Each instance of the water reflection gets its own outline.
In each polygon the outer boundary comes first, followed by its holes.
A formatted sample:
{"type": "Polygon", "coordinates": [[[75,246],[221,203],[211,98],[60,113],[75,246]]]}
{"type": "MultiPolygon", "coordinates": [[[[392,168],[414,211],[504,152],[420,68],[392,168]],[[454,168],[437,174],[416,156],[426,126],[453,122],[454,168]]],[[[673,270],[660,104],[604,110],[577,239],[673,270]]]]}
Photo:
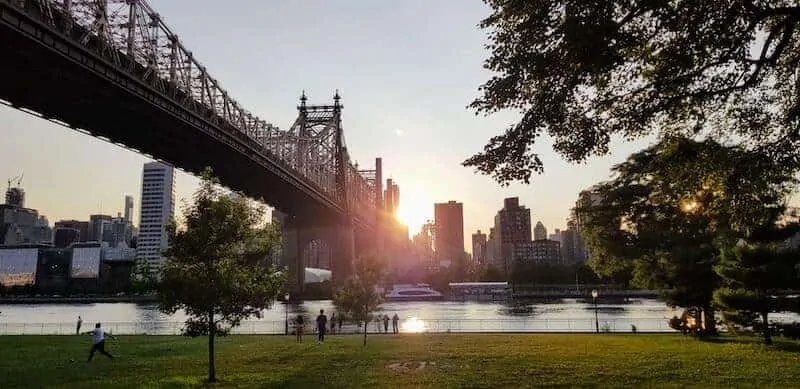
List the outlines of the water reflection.
{"type": "Polygon", "coordinates": [[[410,317],[401,323],[400,327],[400,331],[404,333],[421,333],[426,331],[427,329],[424,321],[419,319],[416,317],[410,317]]]}

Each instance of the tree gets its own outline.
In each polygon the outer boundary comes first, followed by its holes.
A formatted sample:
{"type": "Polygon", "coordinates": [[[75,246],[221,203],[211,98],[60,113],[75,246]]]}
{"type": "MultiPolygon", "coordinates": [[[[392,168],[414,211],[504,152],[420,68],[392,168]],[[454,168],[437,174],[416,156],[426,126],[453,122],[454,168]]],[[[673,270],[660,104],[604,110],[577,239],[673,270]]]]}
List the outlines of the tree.
{"type": "Polygon", "coordinates": [[[590,156],[607,154],[612,137],[635,139],[652,133],[714,136],[733,135],[785,161],[796,161],[800,129],[800,80],[796,71],[800,54],[800,7],[794,1],[778,0],[687,1],[683,0],[648,1],[592,0],[484,0],[493,12],[478,25],[488,32],[490,54],[483,67],[496,73],[479,89],[483,94],[469,105],[478,114],[489,114],[508,109],[520,111],[521,119],[502,134],[491,138],[483,150],[463,163],[505,184],[518,179],[528,183],[532,172],[542,173],[542,162],[533,150],[534,141],[544,133],[554,138],[554,149],[570,162],[583,162],[590,156]]]}
{"type": "Polygon", "coordinates": [[[368,324],[371,320],[371,314],[383,302],[383,297],[376,289],[385,278],[385,264],[372,254],[355,258],[353,275],[335,292],[333,301],[338,310],[357,323],[363,322],[363,345],[366,345],[368,324]]]}
{"type": "Polygon", "coordinates": [[[780,295],[787,290],[797,288],[800,283],[800,277],[796,267],[800,262],[800,251],[781,248],[780,244],[782,240],[800,231],[797,224],[787,226],[775,228],[775,238],[766,241],[746,243],[723,249],[720,263],[714,268],[723,280],[723,287],[717,290],[714,295],[715,302],[722,308],[725,319],[737,325],[748,327],[762,333],[766,345],[772,344],[771,331],[768,319],[769,313],[784,311],[789,304],[783,304],[784,300],[780,295]]]}
{"type": "Polygon", "coordinates": [[[131,274],[131,283],[130,285],[133,292],[138,293],[149,293],[158,290],[159,278],[158,269],[154,268],[147,260],[139,258],[135,262],[133,270],[131,274]]]}
{"type": "Polygon", "coordinates": [[[614,178],[594,188],[600,200],[595,203],[588,202],[575,210],[581,219],[580,230],[590,253],[590,265],[599,275],[607,277],[630,271],[634,283],[649,288],[671,290],[664,296],[668,304],[690,308],[695,307],[707,314],[706,328],[713,331],[712,294],[721,282],[714,268],[718,260],[719,248],[728,246],[742,238],[753,236],[767,226],[772,226],[785,210],[784,202],[795,182],[792,168],[781,164],[764,153],[735,146],[724,146],[712,140],[700,142],[681,137],[667,137],[657,144],[633,155],[613,168],[614,178]]]}
{"type": "Polygon", "coordinates": [[[280,247],[280,234],[272,225],[264,224],[264,208],[239,195],[222,193],[209,168],[203,172],[201,186],[194,196],[193,203],[186,206],[184,210],[185,228],[178,229],[174,223],[170,228],[170,248],[164,253],[167,258],[162,270],[162,280],[159,292],[160,308],[163,312],[171,314],[183,309],[189,317],[186,328],[194,335],[207,335],[209,356],[208,373],[208,382],[216,382],[214,348],[215,334],[226,332],[251,316],[260,317],[262,310],[270,307],[283,286],[285,273],[269,265],[272,253],[280,247]]]}

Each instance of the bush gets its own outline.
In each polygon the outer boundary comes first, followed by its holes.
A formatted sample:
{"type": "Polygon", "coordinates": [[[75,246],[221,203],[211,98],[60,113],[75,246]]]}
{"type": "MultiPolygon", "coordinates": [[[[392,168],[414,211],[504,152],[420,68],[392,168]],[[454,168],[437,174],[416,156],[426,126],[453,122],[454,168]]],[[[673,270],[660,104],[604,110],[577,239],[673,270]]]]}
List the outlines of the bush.
{"type": "Polygon", "coordinates": [[[785,324],[781,323],[776,325],[778,333],[784,337],[795,340],[800,339],[800,323],[794,322],[789,324],[785,324]]]}
{"type": "MultiPolygon", "coordinates": [[[[182,333],[183,336],[196,337],[209,335],[208,327],[207,323],[189,319],[186,322],[186,326],[183,328],[182,333]]],[[[223,327],[218,324],[216,326],[216,336],[227,336],[230,332],[230,328],[223,327]]]]}

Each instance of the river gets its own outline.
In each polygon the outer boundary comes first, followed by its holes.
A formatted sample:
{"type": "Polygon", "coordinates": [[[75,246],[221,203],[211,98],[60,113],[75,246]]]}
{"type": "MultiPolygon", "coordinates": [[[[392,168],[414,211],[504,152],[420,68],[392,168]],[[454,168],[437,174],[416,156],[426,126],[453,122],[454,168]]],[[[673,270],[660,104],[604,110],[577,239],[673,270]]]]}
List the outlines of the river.
{"type": "MultiPolygon", "coordinates": [[[[597,312],[598,323],[596,327],[594,305],[572,299],[564,299],[553,303],[531,303],[514,307],[501,303],[461,302],[394,302],[381,304],[378,313],[392,316],[396,313],[401,318],[400,326],[401,332],[591,332],[596,330],[618,332],[630,332],[633,324],[639,332],[669,332],[668,319],[674,315],[680,315],[682,311],[670,309],[662,302],[652,299],[634,299],[624,304],[599,304],[597,312]]],[[[101,321],[104,327],[116,334],[179,334],[186,316],[181,312],[171,315],[161,313],[154,304],[117,303],[97,303],[93,304],[56,304],[0,305],[0,334],[74,334],[77,317],[82,316],[84,330],[91,328],[93,323],[101,321]]],[[[305,314],[307,323],[323,308],[328,316],[335,311],[331,301],[307,301],[302,303],[286,305],[279,303],[264,311],[261,319],[246,320],[233,333],[281,334],[285,331],[285,318],[305,314]]],[[[358,332],[356,325],[345,323],[343,332],[358,332]]],[[[778,315],[790,320],[800,320],[797,315],[778,315]]],[[[370,323],[368,330],[374,333],[377,329],[376,323],[370,323]]]]}

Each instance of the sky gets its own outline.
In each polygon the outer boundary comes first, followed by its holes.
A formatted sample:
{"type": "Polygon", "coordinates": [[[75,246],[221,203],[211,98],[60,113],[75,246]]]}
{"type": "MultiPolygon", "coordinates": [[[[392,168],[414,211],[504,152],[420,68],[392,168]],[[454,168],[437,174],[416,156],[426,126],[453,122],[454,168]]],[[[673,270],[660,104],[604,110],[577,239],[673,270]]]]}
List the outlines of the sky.
{"type": "MultiPolygon", "coordinates": [[[[240,104],[264,120],[287,129],[297,116],[296,105],[303,89],[312,104],[328,104],[337,88],[342,96],[344,133],[350,155],[363,167],[372,166],[375,156],[383,157],[384,177],[393,179],[400,185],[400,213],[413,234],[433,213],[433,203],[454,200],[464,203],[465,249],[471,251],[470,235],[477,229],[487,232],[505,197],[519,196],[521,203],[531,209],[533,224],[541,220],[551,233],[554,228],[562,228],[579,191],[609,177],[609,168],[648,143],[614,143],[612,155],[569,165],[551,150],[548,138],[536,146],[546,170],[529,185],[517,184],[505,188],[460,163],[481,149],[490,137],[500,133],[519,116],[513,111],[484,117],[465,107],[478,95],[478,88],[491,74],[481,67],[486,56],[486,34],[476,27],[490,10],[479,0],[395,1],[357,0],[285,2],[254,0],[216,1],[194,0],[152,0],[148,2],[208,70],[240,104]]],[[[26,192],[26,206],[39,210],[52,222],[61,219],[88,219],[88,214],[122,212],[124,195],[133,194],[138,217],[142,164],[150,160],[141,155],[10,108],[0,105],[0,127],[5,135],[0,146],[0,180],[24,174],[22,185],[26,192]]],[[[176,198],[188,199],[196,188],[197,179],[180,171],[176,178],[176,198]]]]}

